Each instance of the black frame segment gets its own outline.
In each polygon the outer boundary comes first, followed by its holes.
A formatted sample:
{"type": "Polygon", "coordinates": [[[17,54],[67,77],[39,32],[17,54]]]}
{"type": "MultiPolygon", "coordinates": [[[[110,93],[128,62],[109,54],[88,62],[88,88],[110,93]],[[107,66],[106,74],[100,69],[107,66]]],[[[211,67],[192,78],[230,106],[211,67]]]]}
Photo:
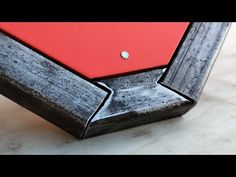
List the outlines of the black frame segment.
{"type": "Polygon", "coordinates": [[[1,33],[0,34],[0,93],[33,112],[43,117],[47,120],[79,138],[80,138],[89,120],[97,110],[103,102],[107,99],[108,93],[97,86],[79,77],[30,49],[1,33]]]}
{"type": "Polygon", "coordinates": [[[185,39],[182,43],[172,63],[163,76],[160,81],[161,84],[177,92],[182,94],[195,101],[197,101],[199,97],[206,82],[210,72],[213,66],[218,53],[222,45],[231,24],[226,22],[208,22],[200,23],[202,22],[197,22],[192,24],[188,34],[185,39]]]}

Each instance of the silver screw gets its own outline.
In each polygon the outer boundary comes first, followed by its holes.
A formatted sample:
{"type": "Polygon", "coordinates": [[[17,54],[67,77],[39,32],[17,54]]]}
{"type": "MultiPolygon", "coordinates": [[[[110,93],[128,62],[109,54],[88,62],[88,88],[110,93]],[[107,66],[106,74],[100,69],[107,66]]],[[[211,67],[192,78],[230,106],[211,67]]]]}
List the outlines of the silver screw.
{"type": "Polygon", "coordinates": [[[128,59],[129,57],[129,53],[126,51],[122,51],[120,55],[122,59],[128,59]]]}

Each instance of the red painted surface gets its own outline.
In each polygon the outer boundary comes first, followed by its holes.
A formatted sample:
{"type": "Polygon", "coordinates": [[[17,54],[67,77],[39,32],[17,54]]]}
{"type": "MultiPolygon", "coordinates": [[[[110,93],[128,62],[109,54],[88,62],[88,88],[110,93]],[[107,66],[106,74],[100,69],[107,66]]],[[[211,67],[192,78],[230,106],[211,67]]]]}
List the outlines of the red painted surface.
{"type": "Polygon", "coordinates": [[[121,22],[23,22],[0,22],[0,28],[41,51],[83,75],[84,75],[90,78],[94,78],[129,72],[166,65],[168,64],[189,23],[185,22],[121,22]],[[120,53],[127,50],[129,54],[129,58],[125,60],[120,58],[120,53]]]}

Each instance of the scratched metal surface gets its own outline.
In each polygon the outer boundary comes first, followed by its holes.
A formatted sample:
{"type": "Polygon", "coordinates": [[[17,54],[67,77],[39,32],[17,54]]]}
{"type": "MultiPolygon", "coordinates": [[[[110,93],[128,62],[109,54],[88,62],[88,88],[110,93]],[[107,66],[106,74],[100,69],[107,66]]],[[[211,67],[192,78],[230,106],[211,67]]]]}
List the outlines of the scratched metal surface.
{"type": "Polygon", "coordinates": [[[80,137],[84,130],[88,121],[100,105],[105,99],[108,93],[102,89],[72,73],[44,57],[40,55],[3,34],[4,33],[0,33],[0,93],[8,97],[32,111],[36,113],[66,130],[66,131],[71,132],[76,136],[80,137]]]}
{"type": "Polygon", "coordinates": [[[161,83],[166,86],[187,96],[193,100],[197,101],[205,84],[207,79],[210,72],[213,66],[218,53],[230,27],[230,23],[224,22],[198,22],[193,24],[193,26],[190,31],[182,45],[181,49],[177,53],[176,57],[171,66],[165,74],[165,76],[161,83]]]}
{"type": "Polygon", "coordinates": [[[85,137],[89,137],[118,130],[156,121],[174,117],[179,116],[187,112],[193,106],[193,102],[192,102],[185,98],[170,90],[163,86],[158,83],[159,78],[163,75],[164,69],[156,69],[151,71],[138,73],[109,79],[99,80],[99,83],[111,90],[111,94],[101,109],[97,113],[87,126],[85,133],[85,137]]]}
{"type": "Polygon", "coordinates": [[[163,121],[100,136],[83,140],[78,140],[51,124],[42,119],[6,98],[2,96],[0,98],[0,153],[3,154],[184,154],[227,153],[236,154],[236,145],[235,141],[236,135],[236,112],[235,108],[236,102],[236,69],[236,60],[235,62],[236,53],[235,49],[236,45],[236,24],[233,23],[222,49],[215,64],[198,103],[192,110],[180,118],[163,121]]]}

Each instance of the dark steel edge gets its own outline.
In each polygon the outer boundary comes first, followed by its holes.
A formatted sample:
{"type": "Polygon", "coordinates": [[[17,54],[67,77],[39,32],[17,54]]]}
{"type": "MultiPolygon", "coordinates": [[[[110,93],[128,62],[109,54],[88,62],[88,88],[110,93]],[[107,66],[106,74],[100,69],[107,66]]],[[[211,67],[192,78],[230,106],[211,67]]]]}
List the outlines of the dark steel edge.
{"type": "Polygon", "coordinates": [[[88,121],[106,100],[109,93],[105,91],[101,88],[82,78],[74,74],[39,54],[21,44],[2,33],[0,33],[0,93],[19,104],[42,117],[80,139],[88,122],[88,121]]]}
{"type": "Polygon", "coordinates": [[[227,22],[198,22],[192,24],[191,28],[176,54],[171,65],[163,75],[159,82],[159,83],[176,92],[187,97],[193,101],[197,101],[203,89],[212,68],[217,57],[217,55],[228,31],[231,23],[227,22]]]}

